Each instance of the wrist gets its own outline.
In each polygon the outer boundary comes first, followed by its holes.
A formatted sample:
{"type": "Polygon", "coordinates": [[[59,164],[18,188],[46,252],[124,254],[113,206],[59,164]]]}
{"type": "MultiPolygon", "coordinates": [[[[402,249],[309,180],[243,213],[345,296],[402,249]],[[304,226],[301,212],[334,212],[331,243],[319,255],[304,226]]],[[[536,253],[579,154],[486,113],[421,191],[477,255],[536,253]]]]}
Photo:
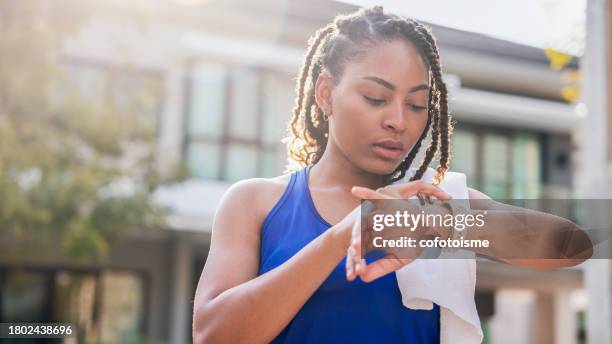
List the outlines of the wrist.
{"type": "Polygon", "coordinates": [[[325,233],[331,246],[333,250],[339,252],[343,257],[346,253],[350,245],[352,234],[352,226],[350,226],[341,221],[341,222],[332,227],[325,233]]]}
{"type": "MultiPolygon", "coordinates": [[[[446,221],[441,221],[443,222],[439,224],[432,228],[433,234],[443,240],[445,240],[452,237],[454,229],[452,226],[446,226],[442,224],[446,221]]],[[[446,215],[453,215],[457,209],[449,202],[444,201],[435,205],[436,209],[434,214],[439,215],[444,219],[446,215]]]]}
{"type": "Polygon", "coordinates": [[[438,226],[434,229],[434,233],[442,239],[464,240],[471,239],[475,236],[467,223],[454,223],[458,215],[465,219],[466,218],[473,218],[481,212],[477,211],[474,211],[462,205],[455,202],[444,201],[439,206],[438,214],[440,214],[444,217],[450,215],[455,217],[451,223],[453,225],[443,226],[438,226]]]}

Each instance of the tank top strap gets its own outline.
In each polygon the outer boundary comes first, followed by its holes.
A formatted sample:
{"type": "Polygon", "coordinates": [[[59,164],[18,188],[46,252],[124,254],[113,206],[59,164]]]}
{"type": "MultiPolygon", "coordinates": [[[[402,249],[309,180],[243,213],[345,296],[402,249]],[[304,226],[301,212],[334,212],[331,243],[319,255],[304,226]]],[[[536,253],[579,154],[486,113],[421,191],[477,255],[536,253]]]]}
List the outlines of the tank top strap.
{"type": "Polygon", "coordinates": [[[306,244],[331,227],[317,212],[312,199],[308,185],[308,173],[311,167],[307,166],[291,173],[290,178],[284,192],[265,218],[261,227],[260,272],[268,271],[298,251],[306,244]]]}
{"type": "Polygon", "coordinates": [[[270,225],[274,218],[283,206],[291,196],[297,180],[299,179],[298,175],[299,171],[295,171],[290,174],[290,178],[288,183],[283,193],[279,199],[272,208],[267,215],[262,225],[262,232],[266,231],[266,230],[270,225]]]}
{"type": "Polygon", "coordinates": [[[309,165],[299,171],[299,178],[298,178],[296,191],[298,191],[300,200],[305,207],[313,218],[325,227],[331,227],[332,225],[325,220],[320,214],[316,208],[310,191],[309,184],[309,175],[312,165],[309,165]]]}
{"type": "Polygon", "coordinates": [[[278,213],[288,212],[283,208],[301,208],[302,211],[306,211],[306,214],[315,219],[323,225],[330,226],[320,215],[316,209],[313,202],[308,183],[309,173],[311,166],[309,165],[291,173],[289,181],[282,195],[270,211],[267,216],[262,226],[263,231],[273,223],[278,213]]]}

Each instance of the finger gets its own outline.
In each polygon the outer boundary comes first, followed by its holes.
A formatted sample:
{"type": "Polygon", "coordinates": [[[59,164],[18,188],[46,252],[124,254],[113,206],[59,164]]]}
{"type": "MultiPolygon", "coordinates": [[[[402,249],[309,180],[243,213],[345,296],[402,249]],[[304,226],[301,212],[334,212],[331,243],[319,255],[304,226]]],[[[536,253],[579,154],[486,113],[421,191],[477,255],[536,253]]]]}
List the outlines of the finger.
{"type": "Polygon", "coordinates": [[[357,275],[352,265],[349,265],[349,261],[347,259],[346,276],[346,277],[348,281],[354,281],[357,275]]]}
{"type": "Polygon", "coordinates": [[[353,258],[354,260],[355,271],[358,276],[363,270],[364,270],[367,265],[367,263],[365,259],[364,258],[365,254],[365,250],[363,238],[359,234],[359,239],[357,240],[353,243],[355,251],[355,254],[353,258]]]}
{"type": "Polygon", "coordinates": [[[420,192],[416,194],[420,196],[421,205],[423,206],[427,204],[427,203],[431,203],[430,200],[431,195],[425,192],[420,192]]]}
{"type": "Polygon", "coordinates": [[[423,195],[434,196],[439,199],[443,200],[447,200],[452,199],[452,196],[444,191],[438,187],[437,186],[425,183],[418,188],[418,192],[422,193],[423,195]]]}
{"type": "Polygon", "coordinates": [[[351,262],[349,266],[350,268],[348,271],[347,276],[347,280],[351,281],[355,280],[357,276],[358,276],[365,270],[367,266],[367,262],[363,259],[358,259],[357,262],[351,262]]]}
{"type": "Polygon", "coordinates": [[[356,240],[351,243],[351,248],[353,263],[356,266],[354,267],[358,266],[356,264],[360,261],[361,257],[361,244],[360,240],[356,240]]]}
{"type": "Polygon", "coordinates": [[[354,260],[353,255],[354,257],[354,250],[351,245],[348,250],[347,252],[346,263],[346,276],[347,280],[352,281],[356,278],[357,275],[355,269],[354,264],[354,260]]]}
{"type": "Polygon", "coordinates": [[[414,195],[420,192],[433,195],[439,199],[447,200],[453,197],[438,187],[434,185],[421,181],[420,182],[413,182],[405,184],[400,186],[399,193],[404,197],[409,197],[414,195]]]}
{"type": "Polygon", "coordinates": [[[361,231],[358,229],[356,234],[354,234],[354,238],[351,243],[352,250],[350,251],[353,253],[351,257],[354,270],[356,275],[358,275],[364,267],[362,263],[362,250],[361,231]]]}
{"type": "Polygon", "coordinates": [[[407,264],[413,261],[415,259],[388,259],[382,258],[373,263],[369,265],[364,269],[360,275],[360,278],[365,282],[370,282],[375,280],[387,274],[397,270],[407,264]]]}
{"type": "Polygon", "coordinates": [[[424,206],[425,204],[425,202],[423,198],[424,197],[421,193],[417,193],[416,196],[418,199],[421,206],[424,206]]]}
{"type": "Polygon", "coordinates": [[[351,191],[354,196],[359,198],[362,199],[393,199],[393,197],[384,194],[380,192],[375,191],[371,189],[364,187],[354,186],[351,191]]]}
{"type": "Polygon", "coordinates": [[[397,186],[392,184],[384,187],[379,188],[375,190],[377,193],[382,194],[395,199],[398,198],[403,198],[397,186]]]}
{"type": "Polygon", "coordinates": [[[359,264],[357,268],[356,269],[356,274],[359,275],[366,269],[367,265],[367,261],[363,258],[361,258],[359,262],[359,264]]]}
{"type": "Polygon", "coordinates": [[[362,238],[361,227],[362,227],[361,223],[361,219],[360,219],[354,223],[353,226],[351,233],[351,245],[358,243],[359,245],[355,248],[359,251],[356,252],[361,252],[361,247],[360,242],[361,244],[362,238]]]}
{"type": "Polygon", "coordinates": [[[353,225],[351,233],[351,242],[347,250],[346,265],[346,271],[347,279],[350,281],[354,280],[358,274],[358,269],[363,269],[358,266],[359,259],[361,255],[361,220],[358,218],[353,225]]]}
{"type": "Polygon", "coordinates": [[[358,275],[365,269],[366,264],[363,263],[363,258],[358,254],[354,256],[354,261],[353,263],[355,268],[355,274],[358,275]]]}
{"type": "Polygon", "coordinates": [[[376,192],[385,194],[389,192],[391,187],[393,186],[389,185],[385,185],[387,186],[380,187],[375,190],[376,192]]]}

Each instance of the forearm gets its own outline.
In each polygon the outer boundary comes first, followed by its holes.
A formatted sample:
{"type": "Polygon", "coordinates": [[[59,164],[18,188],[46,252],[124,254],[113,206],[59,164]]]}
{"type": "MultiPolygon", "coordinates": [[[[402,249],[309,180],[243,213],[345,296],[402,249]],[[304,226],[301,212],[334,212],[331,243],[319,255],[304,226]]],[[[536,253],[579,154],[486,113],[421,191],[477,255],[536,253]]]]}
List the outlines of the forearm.
{"type": "Polygon", "coordinates": [[[477,253],[513,264],[521,265],[538,268],[558,267],[578,264],[589,258],[592,252],[592,245],[587,235],[579,226],[567,219],[552,214],[515,207],[511,210],[498,210],[494,209],[480,210],[471,210],[472,215],[485,214],[485,225],[481,228],[473,228],[468,231],[466,239],[488,240],[489,246],[472,249],[477,253]]]}
{"type": "Polygon", "coordinates": [[[349,232],[336,226],[331,228],[308,244],[294,256],[278,267],[253,279],[225,291],[210,301],[195,305],[194,326],[194,341],[198,343],[215,342],[269,342],[287,325],[299,310],[324,281],[346,254],[350,239],[349,232]]]}

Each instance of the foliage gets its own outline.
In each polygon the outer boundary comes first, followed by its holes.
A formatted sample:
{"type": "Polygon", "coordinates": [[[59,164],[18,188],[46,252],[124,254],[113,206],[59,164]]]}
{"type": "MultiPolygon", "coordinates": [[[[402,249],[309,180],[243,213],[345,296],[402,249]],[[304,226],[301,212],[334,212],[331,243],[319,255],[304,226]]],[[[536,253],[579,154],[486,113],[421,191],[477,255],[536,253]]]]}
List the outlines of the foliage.
{"type": "Polygon", "coordinates": [[[135,115],[139,105],[119,106],[110,97],[88,98],[77,92],[69,92],[62,60],[62,40],[74,33],[87,15],[86,1],[64,1],[60,7],[53,1],[34,0],[24,1],[0,0],[0,131],[0,255],[5,259],[19,260],[31,256],[42,258],[63,256],[83,260],[99,257],[108,252],[113,242],[133,228],[161,225],[162,214],[151,202],[151,191],[162,181],[157,171],[154,144],[154,130],[141,125],[141,118],[135,115]]]}
{"type": "Polygon", "coordinates": [[[564,100],[568,102],[575,102],[580,96],[580,92],[581,88],[580,83],[581,74],[579,69],[567,68],[573,59],[572,55],[550,48],[545,49],[545,53],[549,61],[551,69],[562,72],[562,77],[565,84],[561,90],[561,95],[564,100]]]}

